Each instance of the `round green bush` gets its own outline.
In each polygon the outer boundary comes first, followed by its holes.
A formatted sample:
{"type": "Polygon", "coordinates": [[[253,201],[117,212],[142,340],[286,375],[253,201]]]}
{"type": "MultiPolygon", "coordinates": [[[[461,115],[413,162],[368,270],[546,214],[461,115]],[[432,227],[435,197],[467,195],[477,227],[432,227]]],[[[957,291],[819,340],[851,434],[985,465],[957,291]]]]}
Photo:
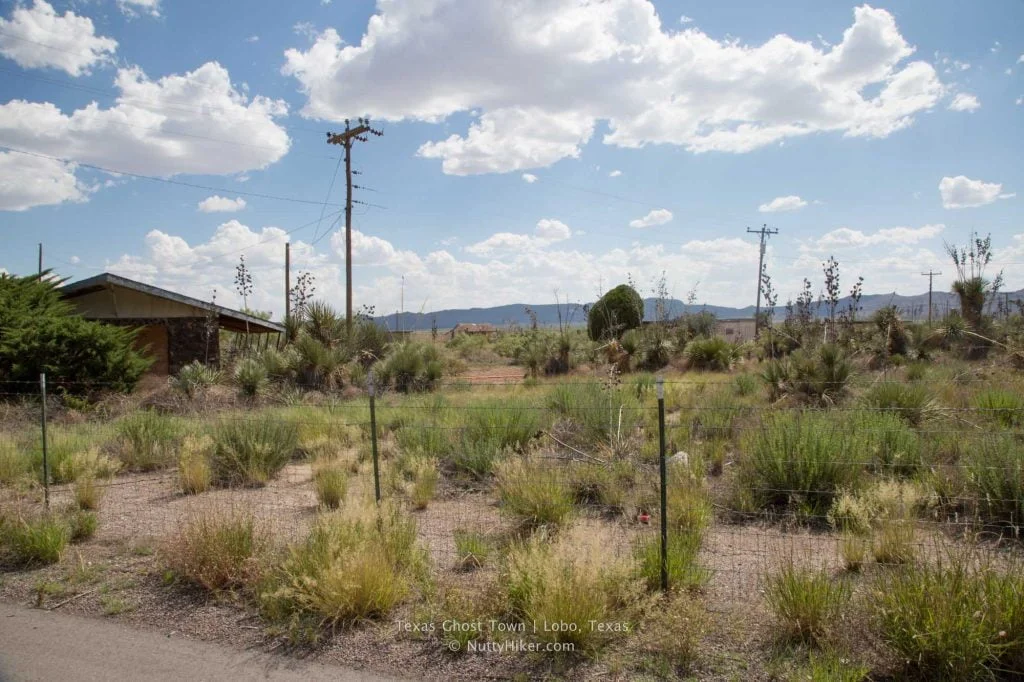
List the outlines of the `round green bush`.
{"type": "Polygon", "coordinates": [[[630,285],[624,284],[612,289],[599,299],[590,310],[588,316],[588,332],[591,339],[595,341],[621,337],[624,332],[640,327],[643,318],[644,304],[639,294],[630,285]]]}

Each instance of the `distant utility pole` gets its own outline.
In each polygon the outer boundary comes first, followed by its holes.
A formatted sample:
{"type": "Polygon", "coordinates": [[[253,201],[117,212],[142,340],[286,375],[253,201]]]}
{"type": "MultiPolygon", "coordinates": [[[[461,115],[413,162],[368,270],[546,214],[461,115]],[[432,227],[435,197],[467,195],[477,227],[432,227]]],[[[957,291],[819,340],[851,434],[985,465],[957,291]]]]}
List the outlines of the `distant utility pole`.
{"type": "Polygon", "coordinates": [[[928,309],[928,322],[929,328],[932,324],[932,314],[933,308],[932,304],[933,286],[933,277],[943,274],[940,272],[936,272],[930,271],[926,273],[921,273],[922,276],[929,276],[928,309]]]}
{"type": "Polygon", "coordinates": [[[291,305],[290,298],[291,294],[290,277],[290,242],[286,242],[285,249],[285,324],[288,325],[290,318],[290,309],[291,305]]]}
{"type": "MultiPolygon", "coordinates": [[[[404,316],[404,290],[405,278],[402,274],[401,283],[401,290],[400,307],[402,315],[404,316]]],[[[404,321],[403,319],[402,330],[404,332],[404,321]]]]}
{"type": "Polygon", "coordinates": [[[384,132],[371,128],[369,118],[357,118],[358,124],[355,128],[351,128],[349,119],[345,119],[345,131],[337,134],[327,132],[327,140],[329,144],[336,144],[344,146],[344,156],[346,175],[345,236],[346,246],[346,330],[351,335],[352,321],[352,242],[351,238],[352,198],[352,188],[351,150],[354,141],[367,141],[367,132],[376,136],[382,136],[384,132]]]}
{"type": "Polygon", "coordinates": [[[43,270],[43,244],[38,242],[38,275],[41,280],[43,270]]]}
{"type": "Polygon", "coordinates": [[[760,323],[761,293],[762,284],[761,279],[763,271],[763,263],[766,247],[766,242],[768,237],[778,233],[778,229],[769,229],[765,223],[758,231],[747,227],[747,232],[760,235],[759,265],[757,279],[757,292],[755,318],[755,338],[758,338],[760,323]]]}

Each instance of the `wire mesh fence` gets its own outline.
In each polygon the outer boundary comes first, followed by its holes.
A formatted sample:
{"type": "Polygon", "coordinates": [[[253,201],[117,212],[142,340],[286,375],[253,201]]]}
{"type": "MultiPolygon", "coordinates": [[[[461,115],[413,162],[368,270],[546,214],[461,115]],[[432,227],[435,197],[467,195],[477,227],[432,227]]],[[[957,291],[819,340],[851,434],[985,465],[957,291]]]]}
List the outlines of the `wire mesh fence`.
{"type": "Polygon", "coordinates": [[[458,582],[483,565],[497,571],[508,548],[532,540],[596,545],[600,553],[580,551],[580,558],[627,562],[653,586],[699,587],[721,598],[743,598],[784,563],[841,572],[865,563],[894,564],[923,561],[953,547],[970,547],[999,562],[1018,558],[1024,505],[1024,405],[1019,395],[986,381],[916,382],[882,378],[837,405],[766,399],[764,386],[708,376],[657,382],[651,376],[513,384],[502,381],[446,385],[436,393],[367,395],[312,404],[239,403],[229,409],[164,412],[134,408],[101,412],[73,409],[75,388],[53,381],[44,400],[40,383],[0,384],[4,408],[0,437],[0,502],[4,514],[29,515],[70,508],[96,508],[98,543],[155,543],[175,533],[190,516],[245,510],[268,524],[282,544],[300,542],[333,495],[342,505],[395,501],[416,519],[418,540],[436,571],[458,582]],[[889,384],[922,393],[885,402],[870,397],[889,384]]]}

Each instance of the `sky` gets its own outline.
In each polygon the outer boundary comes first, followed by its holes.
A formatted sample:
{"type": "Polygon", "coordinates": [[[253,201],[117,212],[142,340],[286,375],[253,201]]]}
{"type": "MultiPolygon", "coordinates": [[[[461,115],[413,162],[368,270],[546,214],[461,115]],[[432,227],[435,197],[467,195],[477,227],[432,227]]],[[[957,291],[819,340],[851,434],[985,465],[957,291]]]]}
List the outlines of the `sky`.
{"type": "Polygon", "coordinates": [[[0,1],[0,269],[13,273],[35,272],[38,242],[44,244],[44,266],[71,280],[111,272],[237,308],[244,304],[232,281],[241,256],[254,280],[248,307],[284,314],[284,243],[291,241],[292,278],[311,272],[317,295],[344,310],[344,166],[325,133],[342,131],[345,119],[367,116],[382,133],[354,146],[353,262],[355,307],[372,306],[378,314],[524,303],[585,302],[629,278],[648,296],[663,273],[670,295],[725,306],[751,306],[757,291],[759,246],[749,228],[772,227],[764,261],[782,303],[798,294],[804,277],[821,290],[823,260],[837,258],[844,293],[863,275],[865,293],[921,294],[934,270],[936,288],[948,289],[955,272],[943,244],[964,244],[972,231],[993,236],[992,276],[1002,269],[1008,289],[1024,288],[1024,3],[1014,0],[976,2],[900,0],[877,5],[795,0],[774,3],[656,0],[318,0],[252,4],[225,0],[0,1]]]}

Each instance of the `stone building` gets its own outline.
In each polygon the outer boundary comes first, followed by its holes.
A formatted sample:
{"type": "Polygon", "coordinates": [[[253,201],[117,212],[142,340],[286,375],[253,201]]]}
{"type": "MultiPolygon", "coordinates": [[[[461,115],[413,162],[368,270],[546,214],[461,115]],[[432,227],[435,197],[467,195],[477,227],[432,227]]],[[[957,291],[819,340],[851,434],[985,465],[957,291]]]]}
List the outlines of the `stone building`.
{"type": "Polygon", "coordinates": [[[285,330],[284,326],[238,311],[108,273],[104,273],[61,287],[62,296],[86,319],[141,328],[135,343],[155,359],[149,373],[161,375],[174,374],[184,366],[195,360],[216,366],[219,358],[219,329],[254,335],[260,346],[275,342],[285,330]]]}

